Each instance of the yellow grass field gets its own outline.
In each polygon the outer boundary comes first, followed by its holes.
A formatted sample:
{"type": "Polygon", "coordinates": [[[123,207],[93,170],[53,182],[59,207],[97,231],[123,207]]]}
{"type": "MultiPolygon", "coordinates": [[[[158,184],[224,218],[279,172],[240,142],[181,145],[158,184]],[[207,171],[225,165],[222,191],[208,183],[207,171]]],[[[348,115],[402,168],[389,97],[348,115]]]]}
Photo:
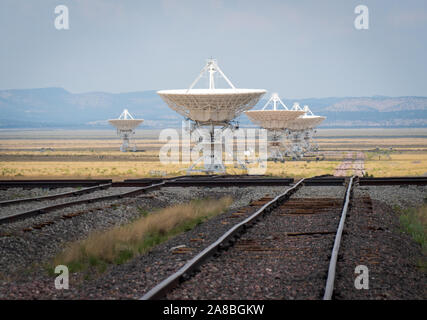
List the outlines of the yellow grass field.
{"type": "Polygon", "coordinates": [[[365,161],[365,169],[368,173],[378,177],[385,176],[383,177],[392,176],[414,176],[427,175],[427,153],[418,153],[414,154],[401,152],[403,153],[393,153],[388,156],[384,155],[376,155],[372,157],[372,160],[365,161]]]}
{"type": "MultiPolygon", "coordinates": [[[[0,179],[106,178],[110,178],[116,181],[129,178],[184,175],[189,163],[163,165],[159,160],[159,150],[166,143],[157,139],[156,134],[152,132],[144,138],[144,132],[135,140],[138,152],[129,152],[123,153],[119,151],[120,142],[110,131],[91,133],[76,131],[69,131],[55,138],[58,132],[48,131],[34,132],[0,131],[0,179]]],[[[339,129],[320,132],[316,138],[320,148],[318,155],[321,161],[315,161],[315,157],[310,157],[302,161],[268,162],[266,175],[300,178],[328,174],[334,174],[335,170],[350,153],[353,158],[365,156],[365,170],[368,174],[376,176],[418,176],[427,174],[427,130],[403,129],[381,130],[365,129],[339,129]]],[[[228,174],[242,174],[246,172],[231,165],[226,168],[228,174]]]]}

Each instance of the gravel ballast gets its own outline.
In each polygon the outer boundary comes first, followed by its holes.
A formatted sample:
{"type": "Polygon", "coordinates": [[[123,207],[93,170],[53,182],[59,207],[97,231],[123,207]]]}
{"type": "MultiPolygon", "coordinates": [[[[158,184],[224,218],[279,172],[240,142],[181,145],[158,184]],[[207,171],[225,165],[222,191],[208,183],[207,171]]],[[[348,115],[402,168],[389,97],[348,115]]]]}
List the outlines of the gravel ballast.
{"type": "Polygon", "coordinates": [[[67,188],[33,188],[29,189],[23,188],[9,188],[0,190],[0,202],[3,201],[14,200],[24,198],[31,198],[47,196],[80,190],[77,188],[73,188],[69,187],[67,188]]]}
{"type": "MultiPolygon", "coordinates": [[[[409,300],[418,299],[423,300],[427,299],[427,274],[417,267],[422,260],[427,261],[421,250],[421,246],[415,242],[410,236],[401,231],[398,214],[387,204],[371,198],[364,193],[356,192],[346,223],[345,232],[341,246],[337,269],[334,299],[354,299],[400,299],[409,300]],[[357,279],[361,272],[356,273],[356,266],[366,267],[362,274],[367,276],[365,280],[357,279]],[[355,282],[366,285],[366,288],[356,288],[355,282]]],[[[394,199],[388,198],[393,205],[415,205],[419,203],[412,193],[408,198],[404,199],[403,195],[395,195],[394,199]]],[[[385,198],[384,194],[379,193],[381,189],[392,190],[388,188],[376,188],[372,195],[385,198]]]]}
{"type": "MultiPolygon", "coordinates": [[[[59,252],[66,242],[84,238],[92,231],[106,229],[114,225],[122,224],[130,221],[141,214],[137,207],[146,210],[169,206],[174,204],[187,202],[191,200],[209,197],[220,198],[226,196],[232,196],[235,200],[230,211],[247,204],[252,201],[267,195],[273,196],[284,192],[287,187],[207,188],[200,188],[192,187],[188,188],[168,187],[133,198],[81,206],[87,208],[93,206],[112,204],[116,206],[89,213],[67,220],[63,220],[33,232],[22,232],[18,230],[45,219],[45,215],[20,221],[6,226],[1,226],[3,234],[7,231],[18,233],[11,236],[0,237],[0,246],[6,249],[0,259],[0,266],[4,276],[12,277],[22,285],[10,284],[0,287],[0,298],[13,297],[51,298],[58,295],[77,298],[82,297],[109,297],[109,291],[101,291],[90,285],[83,292],[71,290],[63,292],[54,289],[52,277],[47,276],[42,268],[34,267],[31,276],[18,275],[19,270],[33,263],[45,261],[59,252]],[[46,289],[45,294],[40,288],[46,289]],[[36,290],[28,289],[27,286],[36,290]]],[[[180,235],[157,247],[148,254],[140,256],[126,264],[112,267],[102,276],[103,282],[114,285],[121,276],[134,273],[132,279],[141,277],[141,268],[147,268],[153,272],[146,275],[150,279],[140,284],[141,288],[137,292],[142,292],[184,263],[186,258],[195,254],[217,238],[230,224],[244,218],[245,214],[237,218],[228,218],[229,221],[223,221],[224,216],[220,215],[184,234],[180,235]],[[195,248],[184,256],[171,254],[170,248],[181,245],[183,242],[195,248]],[[193,238],[204,239],[198,242],[191,242],[193,238]]],[[[137,298],[137,295],[129,296],[130,288],[136,284],[123,281],[124,291],[118,292],[111,297],[120,298],[137,298]]],[[[51,219],[66,212],[80,210],[80,206],[46,214],[51,219]]]]}
{"type": "Polygon", "coordinates": [[[355,196],[360,197],[369,195],[371,199],[376,200],[380,202],[387,203],[390,207],[396,206],[400,208],[400,209],[404,209],[421,206],[427,199],[427,186],[407,185],[390,185],[388,186],[359,186],[355,191],[355,196]]]}
{"type": "MultiPolygon", "coordinates": [[[[168,187],[132,198],[73,207],[0,227],[0,235],[7,233],[12,234],[0,237],[1,258],[0,299],[137,299],[180,267],[215,240],[233,225],[241,221],[255,211],[257,207],[248,207],[236,216],[236,209],[264,196],[274,196],[285,191],[288,187],[198,188],[168,187]],[[207,221],[188,232],[181,234],[154,248],[148,253],[137,257],[121,265],[110,266],[100,277],[94,274],[87,279],[80,273],[70,275],[70,290],[58,290],[54,289],[54,276],[49,276],[43,268],[37,265],[25,273],[18,273],[21,269],[35,263],[44,262],[59,252],[66,242],[84,238],[91,232],[126,223],[141,215],[141,210],[164,207],[198,198],[203,198],[209,195],[216,198],[231,195],[235,200],[230,210],[207,221]],[[36,231],[22,232],[24,228],[60,217],[64,213],[95,208],[93,212],[89,212],[68,220],[62,220],[36,231]],[[176,246],[188,249],[181,253],[175,253],[176,246]]],[[[421,205],[426,197],[426,187],[414,186],[356,186],[354,193],[354,204],[347,219],[338,264],[335,295],[335,299],[426,299],[426,276],[415,267],[420,258],[420,247],[407,235],[400,231],[398,216],[393,207],[407,208],[421,205]],[[356,264],[366,264],[369,268],[371,290],[362,291],[354,289],[355,269],[356,264]],[[372,204],[370,208],[368,197],[372,204]]],[[[268,265],[258,256],[250,266],[243,266],[242,249],[230,249],[224,254],[202,266],[202,270],[208,271],[212,282],[204,283],[203,272],[185,282],[182,288],[171,293],[168,298],[186,299],[190,298],[235,299],[249,298],[258,299],[321,299],[323,278],[334,236],[326,235],[287,238],[287,254],[270,254],[268,265]],[[237,283],[245,283],[241,290],[236,289],[237,283]],[[225,282],[228,289],[221,290],[221,284],[225,282]]],[[[301,220],[294,217],[288,217],[282,221],[273,215],[267,217],[241,238],[252,246],[250,237],[255,237],[256,245],[269,248],[278,246],[285,239],[284,232],[313,231],[335,229],[340,216],[333,212],[323,215],[310,215],[301,220]]],[[[342,199],[346,189],[342,186],[305,186],[289,200],[308,199],[342,199]]],[[[260,251],[253,256],[264,254],[260,251]]]]}
{"type": "MultiPolygon", "coordinates": [[[[276,209],[255,225],[237,241],[234,246],[224,252],[216,259],[212,259],[200,268],[200,272],[167,295],[167,299],[230,299],[234,300],[271,299],[285,300],[302,299],[320,299],[323,293],[324,280],[328,269],[328,256],[333,245],[335,231],[339,221],[340,205],[315,214],[295,214],[296,210],[288,207],[288,202],[276,209]],[[302,232],[324,232],[332,230],[332,234],[298,235],[287,235],[302,232]]],[[[307,198],[299,198],[299,191],[292,196],[293,203],[297,202],[300,208],[309,208],[319,199],[307,198]]],[[[340,199],[336,199],[338,204],[340,199]]]]}
{"type": "Polygon", "coordinates": [[[0,207],[0,217],[11,215],[36,209],[50,206],[58,204],[62,204],[79,200],[94,199],[97,197],[115,195],[136,190],[139,188],[131,187],[121,187],[117,188],[110,188],[102,190],[98,190],[86,193],[80,195],[49,200],[49,199],[41,201],[32,201],[9,205],[4,207],[0,207]]]}

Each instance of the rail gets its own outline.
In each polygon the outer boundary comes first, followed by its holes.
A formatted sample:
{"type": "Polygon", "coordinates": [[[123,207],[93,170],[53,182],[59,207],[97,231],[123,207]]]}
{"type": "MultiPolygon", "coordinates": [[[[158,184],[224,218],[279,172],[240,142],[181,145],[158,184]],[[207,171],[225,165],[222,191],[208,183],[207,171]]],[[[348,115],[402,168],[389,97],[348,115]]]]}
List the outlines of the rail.
{"type": "Polygon", "coordinates": [[[77,200],[53,205],[35,209],[15,214],[0,217],[0,224],[8,223],[34,216],[59,209],[81,204],[99,202],[97,201],[113,200],[132,196],[159,188],[165,184],[165,181],[160,183],[151,185],[139,188],[139,189],[123,193],[93,198],[77,200]]]}
{"type": "Polygon", "coordinates": [[[221,249],[227,247],[230,242],[234,242],[233,238],[237,237],[253,224],[259,218],[263,215],[279,205],[283,201],[288,198],[303,185],[304,179],[301,179],[292,187],[276,197],[272,200],[263,206],[249,217],[231,228],[213,243],[202,251],[177,271],[154,287],[143,296],[139,300],[152,300],[160,298],[167,292],[174,287],[193,271],[197,269],[205,260],[221,249]]]}
{"type": "Polygon", "coordinates": [[[328,272],[328,276],[327,278],[323,300],[331,300],[333,292],[335,279],[337,259],[341,241],[343,231],[348,208],[350,204],[350,200],[354,178],[355,177],[351,177],[346,191],[344,204],[343,207],[341,217],[335,238],[334,245],[332,251],[328,272]]]}
{"type": "Polygon", "coordinates": [[[110,187],[112,184],[110,183],[106,183],[108,184],[101,184],[96,186],[84,188],[84,189],[67,192],[39,197],[25,198],[17,199],[2,201],[0,203],[0,207],[21,203],[36,201],[51,200],[66,197],[78,195],[92,192],[98,190],[106,189],[110,187]]]}

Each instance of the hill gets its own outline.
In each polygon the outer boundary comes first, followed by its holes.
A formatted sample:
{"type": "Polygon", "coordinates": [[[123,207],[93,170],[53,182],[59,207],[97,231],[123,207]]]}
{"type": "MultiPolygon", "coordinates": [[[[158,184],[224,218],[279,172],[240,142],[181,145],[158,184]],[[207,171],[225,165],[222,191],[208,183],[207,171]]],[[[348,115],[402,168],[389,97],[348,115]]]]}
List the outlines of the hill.
{"type": "MultiPolygon", "coordinates": [[[[145,119],[143,126],[148,129],[156,129],[168,127],[179,127],[183,118],[169,108],[154,91],[145,91],[113,94],[103,92],[71,93],[62,88],[43,88],[33,89],[0,90],[0,128],[100,128],[108,126],[107,119],[117,118],[124,108],[128,109],[134,117],[145,119]]],[[[298,99],[301,105],[307,104],[315,114],[323,115],[328,118],[321,126],[326,128],[341,127],[427,127],[427,97],[393,97],[376,96],[372,97],[338,97],[298,99]]],[[[242,126],[251,126],[250,122],[244,114],[238,119],[242,126]]],[[[292,106],[294,99],[282,99],[288,107],[292,106]]],[[[254,109],[260,108],[266,102],[264,98],[254,109]]]]}

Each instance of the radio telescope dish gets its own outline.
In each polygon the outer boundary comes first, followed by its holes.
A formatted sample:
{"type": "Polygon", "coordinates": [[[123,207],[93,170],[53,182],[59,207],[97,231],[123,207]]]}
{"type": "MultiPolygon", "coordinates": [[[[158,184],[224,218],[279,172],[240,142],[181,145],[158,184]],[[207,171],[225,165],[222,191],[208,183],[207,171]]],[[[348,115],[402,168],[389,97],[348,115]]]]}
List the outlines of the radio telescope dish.
{"type": "Polygon", "coordinates": [[[219,126],[226,125],[232,120],[237,117],[243,112],[252,108],[267,91],[258,89],[236,89],[229,79],[224,74],[214,59],[209,59],[207,63],[198,76],[188,89],[168,90],[161,90],[157,92],[163,100],[167,103],[169,107],[185,117],[190,119],[201,125],[212,125],[219,126]],[[220,89],[215,87],[214,73],[217,73],[224,78],[231,88],[220,89]],[[195,89],[193,88],[205,73],[209,73],[209,89],[195,89]]]}
{"type": "MultiPolygon", "coordinates": [[[[212,151],[211,159],[203,158],[205,170],[197,170],[208,172],[225,172],[225,168],[222,162],[222,154],[213,157],[215,136],[214,127],[219,125],[223,129],[226,127],[233,127],[232,121],[243,112],[252,108],[267,91],[259,89],[237,89],[226,76],[219,67],[215,59],[209,59],[204,67],[188,89],[168,90],[161,90],[157,92],[162,99],[167,103],[169,107],[186,118],[194,122],[192,127],[196,129],[203,126],[210,126],[211,141],[210,146],[212,151]],[[209,88],[205,89],[195,89],[194,87],[204,74],[207,74],[209,81],[209,88]],[[216,74],[220,76],[226,81],[230,88],[216,88],[214,76],[216,74]]],[[[187,170],[189,172],[193,171],[194,165],[187,170]]],[[[196,163],[202,160],[200,158],[196,163]]]]}
{"type": "Polygon", "coordinates": [[[305,113],[303,110],[289,110],[279,97],[277,93],[273,93],[271,97],[261,110],[256,110],[246,111],[245,113],[249,118],[252,122],[266,129],[273,130],[281,130],[285,129],[290,121],[294,120],[305,113]],[[273,110],[265,110],[272,103],[273,110]],[[282,106],[283,109],[278,109],[277,106],[278,104],[282,106]]]}
{"type": "Polygon", "coordinates": [[[225,125],[232,120],[237,117],[243,112],[252,108],[258,102],[260,98],[266,91],[264,90],[238,89],[206,89],[172,90],[162,90],[157,92],[169,107],[185,117],[190,119],[202,125],[208,125],[212,124],[216,126],[220,126],[225,125]]]}
{"type": "Polygon", "coordinates": [[[308,106],[304,106],[304,108],[301,108],[298,103],[294,103],[292,110],[303,110],[305,114],[292,121],[288,123],[286,132],[288,143],[287,151],[286,153],[290,155],[294,158],[302,158],[306,152],[317,151],[318,147],[314,141],[313,136],[315,132],[315,127],[317,126],[327,118],[323,116],[317,116],[312,113],[308,106]]]}
{"type": "Polygon", "coordinates": [[[298,103],[294,103],[292,110],[298,110],[303,111],[304,114],[293,121],[289,122],[287,126],[288,129],[294,131],[301,130],[305,130],[312,129],[317,126],[327,118],[323,116],[315,116],[312,112],[308,107],[309,106],[304,106],[304,108],[301,108],[298,103]]]}
{"type": "Polygon", "coordinates": [[[283,135],[288,123],[303,115],[305,112],[301,110],[289,110],[281,100],[277,93],[273,93],[270,98],[261,110],[256,110],[246,111],[245,113],[252,122],[268,130],[268,148],[270,156],[269,157],[275,161],[284,161],[281,149],[283,146],[283,135]],[[271,105],[272,105],[272,109],[266,109],[271,105]],[[278,107],[282,106],[279,110],[278,107]]]}
{"type": "MultiPolygon", "coordinates": [[[[107,121],[117,129],[117,133],[123,140],[122,146],[120,148],[121,152],[126,152],[130,147],[130,142],[129,140],[131,135],[135,133],[134,129],[144,121],[143,119],[134,119],[128,111],[129,110],[125,109],[124,110],[118,119],[111,119],[107,121]]],[[[134,144],[131,149],[136,152],[136,146],[134,144]]]]}

